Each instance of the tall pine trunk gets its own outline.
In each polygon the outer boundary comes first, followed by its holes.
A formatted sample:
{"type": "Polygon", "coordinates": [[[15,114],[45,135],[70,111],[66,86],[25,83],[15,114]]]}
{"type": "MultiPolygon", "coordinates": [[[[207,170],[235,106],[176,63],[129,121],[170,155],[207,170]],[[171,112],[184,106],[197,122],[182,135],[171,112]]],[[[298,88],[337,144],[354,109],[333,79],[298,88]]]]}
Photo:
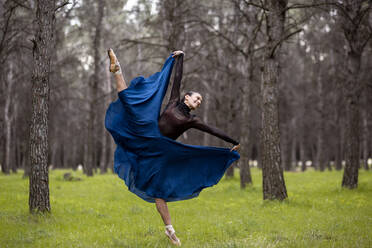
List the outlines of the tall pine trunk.
{"type": "Polygon", "coordinates": [[[282,200],[287,198],[287,193],[281,163],[280,138],[278,111],[278,94],[279,72],[280,64],[278,56],[280,47],[280,43],[284,33],[285,15],[285,9],[287,5],[287,0],[269,0],[266,5],[267,9],[266,28],[267,41],[265,51],[264,66],[263,71],[261,88],[262,108],[262,133],[261,137],[262,147],[262,164],[263,186],[263,199],[275,199],[282,200]]]}
{"type": "Polygon", "coordinates": [[[344,11],[341,15],[342,27],[344,32],[345,38],[348,43],[349,51],[347,55],[346,76],[345,80],[343,82],[343,90],[346,101],[346,117],[345,156],[346,164],[342,182],[342,186],[352,189],[358,187],[358,177],[360,158],[360,130],[361,126],[360,115],[360,97],[363,89],[363,85],[360,79],[361,59],[363,52],[365,46],[371,37],[371,33],[368,22],[372,4],[370,1],[356,0],[346,0],[341,4],[344,11]]]}
{"type": "MultiPolygon", "coordinates": [[[[5,100],[4,115],[4,120],[5,142],[4,157],[5,157],[4,162],[1,167],[2,171],[5,175],[10,173],[11,163],[11,140],[12,120],[11,111],[12,87],[14,82],[12,82],[12,66],[10,65],[8,69],[9,71],[7,77],[6,84],[5,82],[6,92],[5,100]]],[[[12,161],[13,163],[16,161],[12,161]]]]}
{"type": "Polygon", "coordinates": [[[342,182],[342,186],[349,188],[357,188],[358,184],[359,156],[360,156],[360,137],[359,139],[360,131],[360,119],[359,100],[357,96],[348,96],[346,104],[346,117],[347,121],[346,136],[346,142],[345,151],[346,163],[342,182]]]}
{"type": "Polygon", "coordinates": [[[357,79],[359,76],[360,71],[360,67],[361,55],[350,52],[348,56],[348,70],[350,74],[344,86],[344,93],[346,96],[346,113],[345,158],[346,163],[343,176],[342,185],[343,187],[352,188],[356,188],[358,185],[358,172],[359,168],[360,146],[360,104],[359,99],[361,91],[361,88],[357,79]]]}
{"type": "Polygon", "coordinates": [[[48,122],[49,100],[49,86],[50,64],[51,59],[50,54],[53,43],[53,39],[55,15],[55,0],[36,0],[36,22],[37,24],[33,50],[34,63],[34,67],[32,79],[32,112],[30,134],[30,156],[31,164],[29,196],[29,208],[31,212],[50,212],[49,189],[48,164],[48,122]]]}
{"type": "MultiPolygon", "coordinates": [[[[108,164],[108,157],[110,146],[109,144],[111,139],[108,132],[107,131],[104,127],[104,116],[100,122],[103,124],[102,129],[102,136],[101,134],[102,140],[102,149],[101,147],[102,152],[100,160],[100,173],[103,174],[107,172],[108,164]]],[[[104,94],[108,96],[104,98],[103,104],[103,108],[107,108],[107,106],[110,102],[110,98],[109,98],[111,90],[111,73],[106,69],[105,72],[105,78],[104,82],[105,82],[103,89],[104,94]]],[[[109,60],[106,60],[105,64],[105,68],[108,68],[109,68],[109,60]]]]}
{"type": "Polygon", "coordinates": [[[252,74],[250,74],[247,81],[243,87],[244,91],[243,94],[242,118],[244,124],[243,124],[241,133],[240,138],[241,136],[241,143],[243,147],[241,151],[242,157],[239,162],[240,172],[240,186],[243,190],[248,183],[248,185],[253,183],[250,168],[249,161],[251,157],[252,143],[249,139],[250,135],[251,109],[251,101],[249,95],[251,92],[252,78],[252,74]]]}
{"type": "Polygon", "coordinates": [[[321,75],[321,71],[320,64],[318,64],[315,68],[317,75],[316,79],[318,98],[317,106],[318,110],[319,116],[317,123],[317,148],[316,155],[315,168],[321,170],[319,171],[324,171],[326,162],[325,163],[326,157],[325,159],[326,154],[325,135],[325,100],[325,93],[322,76],[321,75]]]}
{"type": "Polygon", "coordinates": [[[367,94],[365,93],[363,97],[362,124],[363,135],[362,146],[363,147],[362,150],[363,167],[365,170],[369,170],[368,159],[368,150],[369,144],[368,140],[369,136],[369,132],[368,125],[369,125],[368,120],[369,115],[367,109],[368,109],[367,100],[367,94]]]}
{"type": "Polygon", "coordinates": [[[88,125],[88,133],[87,156],[87,161],[86,165],[85,172],[88,176],[93,176],[93,170],[97,165],[97,150],[96,152],[97,142],[95,138],[97,135],[97,131],[95,127],[97,120],[97,113],[96,115],[97,107],[98,86],[100,78],[99,76],[100,70],[100,60],[101,34],[101,29],[104,12],[104,1],[98,1],[97,12],[97,21],[96,25],[95,36],[93,44],[94,56],[94,65],[93,84],[91,88],[90,110],[89,114],[88,125]]]}

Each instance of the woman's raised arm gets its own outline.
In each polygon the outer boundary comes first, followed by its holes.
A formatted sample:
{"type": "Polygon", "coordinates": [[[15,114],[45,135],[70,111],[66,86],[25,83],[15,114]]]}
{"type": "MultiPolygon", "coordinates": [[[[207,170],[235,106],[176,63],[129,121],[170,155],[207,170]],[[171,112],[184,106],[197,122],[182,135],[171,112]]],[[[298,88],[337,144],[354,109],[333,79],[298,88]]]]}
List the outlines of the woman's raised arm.
{"type": "Polygon", "coordinates": [[[172,89],[170,98],[169,103],[174,102],[176,102],[180,100],[180,86],[182,78],[183,70],[183,59],[184,55],[183,51],[177,51],[173,52],[173,57],[175,57],[176,63],[175,75],[172,89]]]}

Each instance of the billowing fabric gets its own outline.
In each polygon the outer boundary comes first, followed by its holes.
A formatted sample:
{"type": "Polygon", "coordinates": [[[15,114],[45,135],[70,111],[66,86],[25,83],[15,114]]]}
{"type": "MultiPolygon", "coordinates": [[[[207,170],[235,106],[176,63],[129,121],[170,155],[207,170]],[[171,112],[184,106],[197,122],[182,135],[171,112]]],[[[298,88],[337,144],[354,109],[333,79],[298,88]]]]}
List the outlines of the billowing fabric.
{"type": "Polygon", "coordinates": [[[150,202],[155,202],[154,198],[161,198],[168,202],[188,199],[198,196],[202,189],[217,184],[231,163],[239,158],[239,154],[235,151],[231,152],[225,148],[186,145],[164,136],[160,132],[158,126],[158,119],[160,114],[161,104],[167,89],[174,61],[170,56],[166,61],[161,71],[154,74],[147,78],[139,77],[132,80],[128,88],[118,93],[119,99],[111,103],[106,113],[105,126],[114,139],[117,146],[114,157],[114,170],[120,178],[124,180],[129,190],[144,200],[150,202]]]}

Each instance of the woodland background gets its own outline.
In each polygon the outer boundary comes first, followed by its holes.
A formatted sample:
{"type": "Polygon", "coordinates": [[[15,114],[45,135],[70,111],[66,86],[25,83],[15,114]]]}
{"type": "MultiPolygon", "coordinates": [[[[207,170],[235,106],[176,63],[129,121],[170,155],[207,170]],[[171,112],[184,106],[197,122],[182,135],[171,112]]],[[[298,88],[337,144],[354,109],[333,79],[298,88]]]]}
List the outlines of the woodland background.
{"type": "MultiPolygon", "coordinates": [[[[181,91],[185,92],[189,90],[199,91],[205,100],[197,113],[206,122],[222,129],[242,143],[240,166],[254,165],[261,166],[263,89],[262,82],[268,74],[265,68],[266,44],[271,41],[265,16],[267,11],[266,1],[230,0],[160,0],[116,1],[70,0],[70,2],[56,1],[54,41],[51,57],[49,112],[49,164],[54,168],[76,168],[81,164],[87,174],[91,174],[99,168],[102,174],[112,167],[115,144],[104,127],[105,112],[109,104],[117,98],[114,81],[108,70],[107,48],[113,48],[119,59],[127,82],[139,75],[149,76],[160,69],[163,62],[173,50],[185,50],[184,74],[181,91]]],[[[318,170],[342,169],[347,142],[348,130],[352,130],[359,135],[360,166],[368,169],[367,159],[372,156],[372,83],[372,52],[371,31],[372,21],[370,1],[350,1],[361,3],[358,11],[348,8],[349,1],[339,1],[335,4],[325,1],[291,1],[286,2],[282,30],[283,34],[275,45],[275,60],[280,71],[276,73],[279,116],[281,165],[286,170],[306,170],[308,165],[318,170]],[[355,101],[359,112],[360,121],[350,126],[347,121],[347,104],[355,101]],[[350,54],[356,50],[360,56],[359,67],[350,67],[350,54]],[[352,18],[356,29],[348,28],[344,16],[352,18]],[[344,82],[355,82],[346,87],[344,82]]],[[[0,0],[0,157],[1,169],[6,174],[21,168],[29,173],[29,137],[32,108],[31,97],[35,24],[35,2],[31,0],[0,0]]],[[[185,143],[218,146],[231,146],[218,138],[191,129],[178,140],[185,143]]]]}

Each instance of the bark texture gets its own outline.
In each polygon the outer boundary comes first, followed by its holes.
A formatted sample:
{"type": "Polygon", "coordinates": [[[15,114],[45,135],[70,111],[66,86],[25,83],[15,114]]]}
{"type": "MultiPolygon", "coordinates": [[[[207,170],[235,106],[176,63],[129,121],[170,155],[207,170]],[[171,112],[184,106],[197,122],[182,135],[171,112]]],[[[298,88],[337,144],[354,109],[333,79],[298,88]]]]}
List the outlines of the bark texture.
{"type": "Polygon", "coordinates": [[[346,118],[345,153],[345,159],[346,163],[342,182],[342,186],[352,189],[358,187],[358,172],[360,160],[360,132],[361,128],[360,113],[360,99],[363,88],[363,84],[360,79],[361,63],[361,59],[365,45],[371,37],[368,25],[369,12],[371,11],[371,2],[367,2],[362,0],[348,0],[343,3],[344,12],[342,16],[342,26],[344,34],[349,46],[349,50],[347,56],[346,73],[346,77],[343,83],[343,90],[346,101],[346,118]]]}
{"type": "Polygon", "coordinates": [[[55,15],[55,0],[38,0],[36,3],[36,32],[33,49],[34,63],[34,67],[32,79],[32,113],[30,133],[30,152],[31,166],[29,196],[29,208],[31,212],[49,212],[51,208],[49,198],[48,158],[48,124],[49,82],[51,54],[51,50],[53,43],[53,39],[55,15]]]}
{"type": "Polygon", "coordinates": [[[5,175],[10,173],[11,163],[11,135],[12,121],[12,117],[10,113],[11,104],[12,88],[13,84],[12,80],[13,80],[11,75],[12,73],[12,69],[10,66],[9,70],[8,79],[5,84],[6,86],[6,95],[4,113],[4,119],[5,141],[5,145],[4,158],[5,156],[4,162],[1,167],[2,171],[5,175]]]}
{"type": "Polygon", "coordinates": [[[248,185],[253,184],[252,179],[249,162],[249,159],[245,157],[244,157],[239,160],[240,173],[240,188],[243,189],[248,185]]]}
{"type": "Polygon", "coordinates": [[[263,190],[263,199],[275,199],[282,200],[287,198],[287,193],[281,164],[280,135],[278,115],[278,92],[279,70],[280,63],[278,55],[280,43],[283,38],[285,19],[285,12],[284,10],[287,5],[287,1],[279,0],[266,1],[266,7],[268,8],[266,21],[267,23],[267,41],[265,53],[261,93],[262,101],[262,156],[263,190]]]}
{"type": "Polygon", "coordinates": [[[104,12],[104,1],[98,1],[97,12],[97,19],[96,28],[93,45],[94,53],[94,65],[93,84],[91,88],[91,99],[88,126],[87,162],[86,162],[84,170],[88,176],[93,176],[93,168],[96,168],[97,164],[97,153],[93,152],[96,151],[96,146],[97,142],[95,138],[95,128],[97,120],[97,114],[96,114],[98,90],[100,67],[100,53],[102,30],[102,23],[104,12]]]}
{"type": "Polygon", "coordinates": [[[251,91],[252,78],[252,74],[249,75],[249,80],[244,86],[243,103],[246,103],[242,107],[242,113],[241,118],[243,119],[241,135],[240,134],[241,140],[241,144],[243,145],[243,149],[241,151],[242,156],[239,162],[240,172],[240,188],[244,188],[248,185],[253,184],[250,168],[249,161],[251,157],[252,144],[251,144],[249,139],[250,135],[250,124],[251,108],[251,104],[249,95],[251,91]]]}
{"type": "Polygon", "coordinates": [[[320,66],[316,69],[317,73],[316,81],[318,97],[319,97],[317,105],[319,116],[317,124],[317,149],[315,165],[315,169],[317,169],[321,171],[325,171],[326,159],[326,148],[325,137],[326,139],[325,132],[326,132],[325,127],[325,101],[326,97],[325,96],[325,92],[323,82],[321,75],[321,68],[320,66]]]}

